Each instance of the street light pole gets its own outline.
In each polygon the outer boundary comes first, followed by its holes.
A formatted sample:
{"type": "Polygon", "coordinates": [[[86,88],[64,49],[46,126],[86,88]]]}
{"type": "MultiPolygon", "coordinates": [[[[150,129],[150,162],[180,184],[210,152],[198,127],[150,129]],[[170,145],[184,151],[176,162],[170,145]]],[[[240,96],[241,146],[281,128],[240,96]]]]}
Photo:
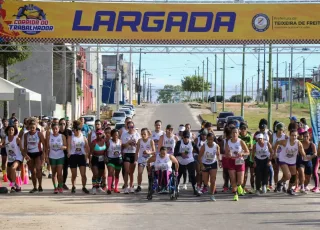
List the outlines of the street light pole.
{"type": "Polygon", "coordinates": [[[290,72],[290,76],[291,78],[290,83],[291,81],[290,88],[290,118],[292,115],[292,110],[293,98],[293,94],[292,90],[293,88],[292,84],[293,86],[293,80],[292,82],[293,76],[293,47],[291,47],[291,57],[290,72]]]}
{"type": "MultiPolygon", "coordinates": [[[[208,79],[209,81],[208,77],[209,75],[208,71],[209,67],[208,69],[209,61],[208,56],[207,58],[207,82],[206,80],[207,84],[207,87],[209,85],[208,82],[209,84],[208,79]]],[[[207,104],[209,102],[208,98],[209,94],[209,89],[208,87],[206,95],[207,97],[207,104]]]]}
{"type": "Polygon", "coordinates": [[[272,82],[273,84],[272,77],[272,44],[269,44],[269,76],[268,93],[268,129],[271,130],[272,130],[272,82]]]}
{"type": "Polygon", "coordinates": [[[303,103],[305,103],[305,59],[303,56],[303,103]]]}
{"type": "Polygon", "coordinates": [[[279,98],[279,85],[278,87],[279,83],[279,73],[278,75],[279,70],[278,68],[279,64],[278,53],[278,47],[277,50],[277,56],[276,54],[277,60],[276,70],[277,72],[277,86],[276,90],[277,88],[276,97],[276,110],[278,110],[279,98]]]}
{"type": "Polygon", "coordinates": [[[266,70],[265,72],[266,66],[266,46],[264,43],[264,63],[263,76],[263,80],[262,84],[263,82],[262,91],[263,103],[265,106],[265,78],[266,78],[265,74],[266,70]]]}
{"type": "Polygon", "coordinates": [[[254,76],[252,76],[252,100],[254,97],[254,90],[253,92],[254,88],[254,81],[253,83],[254,76]]]}
{"type": "Polygon", "coordinates": [[[223,100],[222,111],[225,111],[225,47],[223,50],[223,98],[222,98],[223,100]]]}
{"type": "Polygon", "coordinates": [[[202,103],[204,103],[204,66],[205,68],[204,59],[202,63],[203,68],[202,77],[202,103]]]}
{"type": "Polygon", "coordinates": [[[139,74],[138,89],[138,105],[142,104],[141,103],[141,53],[142,49],[140,47],[139,62],[139,74]]]}
{"type": "Polygon", "coordinates": [[[245,73],[245,53],[246,47],[247,46],[243,45],[242,65],[242,76],[241,93],[241,116],[244,117],[244,89],[245,73]]]}
{"type": "Polygon", "coordinates": [[[215,94],[214,99],[215,105],[216,107],[217,99],[217,54],[215,54],[215,84],[214,88],[215,86],[214,90],[215,94]]]}
{"type": "Polygon", "coordinates": [[[259,104],[260,100],[260,46],[259,44],[258,55],[258,74],[257,72],[258,76],[256,77],[258,77],[257,84],[257,101],[259,104]]]}

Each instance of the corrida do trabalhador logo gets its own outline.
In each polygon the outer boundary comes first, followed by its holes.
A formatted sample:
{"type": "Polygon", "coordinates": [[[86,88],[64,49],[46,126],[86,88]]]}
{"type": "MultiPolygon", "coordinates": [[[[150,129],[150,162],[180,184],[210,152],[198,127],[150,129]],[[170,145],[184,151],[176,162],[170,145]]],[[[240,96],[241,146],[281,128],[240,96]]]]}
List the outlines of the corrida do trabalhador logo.
{"type": "Polygon", "coordinates": [[[21,7],[19,7],[17,14],[13,15],[15,19],[12,24],[9,25],[9,29],[12,31],[20,31],[28,35],[35,35],[40,33],[41,32],[53,32],[54,30],[54,26],[50,25],[48,18],[47,20],[47,16],[44,11],[44,10],[32,4],[28,4],[30,5],[25,5],[21,7]]]}

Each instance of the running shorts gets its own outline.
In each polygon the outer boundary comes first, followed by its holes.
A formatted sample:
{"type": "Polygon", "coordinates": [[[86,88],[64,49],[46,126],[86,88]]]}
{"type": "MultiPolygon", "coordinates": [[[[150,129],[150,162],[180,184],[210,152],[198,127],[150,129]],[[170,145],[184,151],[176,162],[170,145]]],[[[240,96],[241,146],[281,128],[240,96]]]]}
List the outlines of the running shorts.
{"type": "Polygon", "coordinates": [[[123,162],[130,162],[128,163],[133,164],[135,160],[135,153],[125,153],[124,156],[123,162]]]}
{"type": "Polygon", "coordinates": [[[122,158],[108,158],[108,161],[107,166],[115,168],[116,170],[120,170],[122,169],[122,165],[123,163],[122,158]]]}
{"type": "Polygon", "coordinates": [[[0,151],[1,156],[7,156],[6,148],[1,148],[1,153],[0,151]]]}
{"type": "Polygon", "coordinates": [[[41,157],[42,156],[42,152],[29,153],[28,151],[27,155],[32,159],[36,159],[34,158],[41,157]]]}
{"type": "Polygon", "coordinates": [[[17,160],[16,161],[10,162],[7,163],[7,167],[10,168],[12,167],[15,162],[19,163],[18,164],[18,168],[16,169],[19,169],[19,166],[23,163],[21,161],[17,160]]]}
{"type": "Polygon", "coordinates": [[[236,159],[230,158],[229,157],[228,164],[228,170],[235,170],[237,172],[241,172],[245,171],[245,163],[244,163],[240,165],[236,165],[235,163],[236,159]]]}
{"type": "Polygon", "coordinates": [[[49,162],[51,166],[65,165],[64,164],[64,159],[65,161],[64,157],[62,158],[55,159],[49,158],[49,162]]]}
{"type": "Polygon", "coordinates": [[[91,163],[92,167],[96,167],[100,170],[104,170],[105,168],[105,157],[104,155],[100,156],[97,156],[93,155],[91,161],[91,163]]]}
{"type": "Polygon", "coordinates": [[[70,166],[71,170],[73,168],[82,167],[86,167],[86,162],[85,155],[71,155],[70,158],[70,166]]]}
{"type": "Polygon", "coordinates": [[[204,168],[202,171],[205,172],[210,172],[210,170],[218,169],[217,168],[217,162],[212,163],[214,164],[203,164],[204,168]]]}

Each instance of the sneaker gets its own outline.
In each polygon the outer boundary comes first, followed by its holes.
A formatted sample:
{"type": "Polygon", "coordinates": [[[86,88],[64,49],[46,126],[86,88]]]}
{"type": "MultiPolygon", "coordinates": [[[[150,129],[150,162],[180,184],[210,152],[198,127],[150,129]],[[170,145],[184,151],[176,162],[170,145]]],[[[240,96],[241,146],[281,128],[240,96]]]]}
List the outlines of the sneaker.
{"type": "Polygon", "coordinates": [[[275,189],[275,192],[280,192],[282,188],[282,184],[279,182],[278,182],[275,189]]]}
{"type": "Polygon", "coordinates": [[[251,191],[250,189],[249,194],[255,194],[256,192],[257,191],[253,188],[251,188],[251,191]]]}
{"type": "Polygon", "coordinates": [[[107,190],[107,194],[110,195],[111,194],[111,190],[107,190]]]}
{"type": "Polygon", "coordinates": [[[58,192],[58,188],[55,188],[54,190],[54,194],[58,194],[59,190],[58,192]]]}
{"type": "Polygon", "coordinates": [[[286,183],[284,183],[282,189],[282,191],[286,193],[287,191],[287,187],[286,183]]]}
{"type": "Polygon", "coordinates": [[[237,188],[237,190],[238,194],[243,195],[243,189],[241,185],[240,184],[237,188]]]}
{"type": "Polygon", "coordinates": [[[223,192],[227,192],[228,190],[228,188],[227,187],[223,187],[222,193],[223,192]]]}
{"type": "Polygon", "coordinates": [[[138,185],[137,190],[136,188],[135,192],[140,192],[142,190],[140,185],[138,185]]]}
{"type": "Polygon", "coordinates": [[[256,190],[255,195],[259,196],[260,195],[260,191],[258,190],[256,190]]]}
{"type": "Polygon", "coordinates": [[[211,201],[216,201],[215,197],[213,196],[215,195],[211,195],[210,198],[211,201]]]}
{"type": "Polygon", "coordinates": [[[262,188],[262,192],[263,194],[267,193],[267,189],[266,185],[263,185],[262,188]]]}
{"type": "Polygon", "coordinates": [[[183,189],[186,190],[187,190],[187,184],[183,184],[183,189]]]}
{"type": "Polygon", "coordinates": [[[239,199],[238,194],[235,194],[233,200],[234,201],[238,201],[239,199]]]}
{"type": "Polygon", "coordinates": [[[105,193],[105,191],[100,187],[97,189],[98,193],[105,193]]]}
{"type": "Polygon", "coordinates": [[[61,193],[63,193],[63,188],[58,188],[58,192],[61,193]]]}
{"type": "Polygon", "coordinates": [[[311,190],[312,192],[317,193],[319,192],[319,188],[315,187],[312,189],[311,190]]]}
{"type": "Polygon", "coordinates": [[[90,192],[84,187],[83,186],[82,190],[85,194],[89,194],[90,192]]]}
{"type": "Polygon", "coordinates": [[[119,193],[121,192],[117,189],[114,189],[113,192],[115,193],[119,193]]]}
{"type": "Polygon", "coordinates": [[[305,188],[305,191],[310,191],[310,189],[307,185],[305,188]]]}
{"type": "Polygon", "coordinates": [[[122,189],[125,189],[125,185],[124,186],[123,184],[122,189]]]}
{"type": "Polygon", "coordinates": [[[45,177],[47,175],[43,172],[42,171],[42,176],[45,177]]]}
{"type": "Polygon", "coordinates": [[[12,193],[16,192],[16,188],[15,187],[11,187],[10,193],[12,193]]]}
{"type": "Polygon", "coordinates": [[[296,195],[296,194],[293,189],[288,189],[287,192],[288,194],[293,196],[296,195]]]}
{"type": "Polygon", "coordinates": [[[268,191],[270,191],[274,190],[273,186],[271,185],[268,186],[268,191]]]}
{"type": "Polygon", "coordinates": [[[202,195],[196,190],[194,190],[194,195],[198,197],[202,195]]]}
{"type": "Polygon", "coordinates": [[[63,186],[63,190],[69,190],[68,186],[65,184],[63,186]]]}
{"type": "Polygon", "coordinates": [[[4,174],[3,177],[3,182],[8,182],[8,179],[7,174],[4,174]]]}
{"type": "Polygon", "coordinates": [[[39,192],[43,192],[42,186],[39,186],[38,189],[39,192]]]}
{"type": "Polygon", "coordinates": [[[52,178],[52,174],[48,174],[48,179],[51,179],[52,178]]]}
{"type": "Polygon", "coordinates": [[[124,194],[129,194],[129,189],[127,188],[124,189],[124,194]]]}
{"type": "Polygon", "coordinates": [[[301,193],[306,194],[307,194],[307,192],[305,188],[301,188],[300,191],[301,193]]]}
{"type": "Polygon", "coordinates": [[[204,186],[201,191],[202,193],[203,194],[209,193],[208,192],[208,188],[205,186],[204,186]]]}
{"type": "Polygon", "coordinates": [[[34,193],[38,191],[38,189],[37,188],[33,188],[29,193],[34,193]]]}
{"type": "MultiPolygon", "coordinates": [[[[107,187],[108,186],[104,185],[100,188],[105,192],[107,191],[107,187]]],[[[111,187],[111,192],[113,190],[111,187]]]]}
{"type": "Polygon", "coordinates": [[[15,190],[15,192],[21,192],[22,188],[21,190],[21,187],[16,187],[15,190]]]}
{"type": "Polygon", "coordinates": [[[76,193],[76,188],[73,186],[71,190],[71,193],[76,193]]]}
{"type": "Polygon", "coordinates": [[[92,194],[95,195],[96,195],[97,190],[96,187],[93,187],[92,190],[92,194]]]}
{"type": "Polygon", "coordinates": [[[129,193],[135,193],[134,187],[130,187],[132,188],[129,188],[129,193]]]}
{"type": "Polygon", "coordinates": [[[295,193],[299,192],[299,190],[300,190],[298,186],[296,186],[294,190],[295,193]]]}

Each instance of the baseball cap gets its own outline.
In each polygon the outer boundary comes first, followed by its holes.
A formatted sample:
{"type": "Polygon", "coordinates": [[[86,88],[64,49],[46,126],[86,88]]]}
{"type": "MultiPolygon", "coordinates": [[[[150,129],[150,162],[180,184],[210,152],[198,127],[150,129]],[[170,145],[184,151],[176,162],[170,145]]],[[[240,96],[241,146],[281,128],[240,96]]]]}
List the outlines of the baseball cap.
{"type": "Polygon", "coordinates": [[[181,132],[185,131],[185,126],[180,126],[179,128],[179,132],[181,132]]]}
{"type": "Polygon", "coordinates": [[[264,136],[262,136],[264,135],[260,133],[256,135],[256,139],[258,139],[262,138],[262,140],[264,136]]]}
{"type": "Polygon", "coordinates": [[[302,128],[298,128],[298,130],[297,130],[299,135],[300,135],[306,132],[306,130],[302,128]]]}
{"type": "Polygon", "coordinates": [[[201,131],[200,134],[201,135],[208,135],[208,131],[205,129],[201,131]]]}
{"type": "Polygon", "coordinates": [[[96,129],[96,134],[103,134],[103,130],[99,129],[97,131],[96,129]]]}
{"type": "Polygon", "coordinates": [[[172,125],[170,124],[169,123],[166,127],[166,130],[171,129],[173,129],[172,125]]]}
{"type": "Polygon", "coordinates": [[[69,117],[65,117],[65,120],[68,121],[69,121],[69,117]]]}
{"type": "Polygon", "coordinates": [[[308,130],[309,133],[312,134],[312,129],[311,126],[308,130]]]}
{"type": "Polygon", "coordinates": [[[190,132],[188,131],[183,131],[183,135],[182,133],[183,138],[190,138],[190,132]]]}
{"type": "Polygon", "coordinates": [[[297,121],[297,117],[296,116],[293,116],[289,117],[290,120],[297,121]]]}
{"type": "Polygon", "coordinates": [[[247,129],[248,127],[248,125],[246,123],[242,122],[240,124],[240,129],[247,129]]]}
{"type": "Polygon", "coordinates": [[[49,118],[47,117],[43,117],[42,120],[49,120],[49,118]]]}
{"type": "Polygon", "coordinates": [[[261,124],[259,124],[259,129],[266,129],[267,127],[267,125],[263,123],[261,124]]]}

